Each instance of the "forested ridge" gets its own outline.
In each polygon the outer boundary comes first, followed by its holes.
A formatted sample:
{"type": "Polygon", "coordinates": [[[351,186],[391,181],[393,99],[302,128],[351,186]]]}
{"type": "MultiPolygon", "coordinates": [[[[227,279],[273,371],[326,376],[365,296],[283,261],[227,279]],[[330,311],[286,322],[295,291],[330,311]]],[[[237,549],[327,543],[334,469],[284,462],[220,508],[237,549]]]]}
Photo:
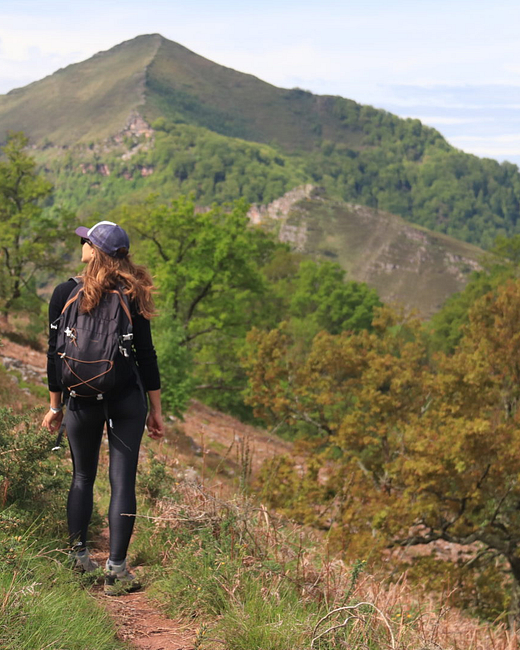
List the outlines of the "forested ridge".
{"type": "Polygon", "coordinates": [[[202,205],[244,198],[250,202],[266,204],[302,182],[321,186],[334,198],[378,208],[402,216],[409,221],[489,249],[497,236],[518,234],[520,209],[520,183],[517,165],[478,158],[451,147],[440,133],[415,119],[402,119],[387,112],[340,97],[318,96],[301,89],[282,90],[244,73],[220,66],[156,34],[130,40],[79,64],[72,65],[40,81],[0,97],[0,138],[10,129],[26,131],[35,146],[35,154],[56,188],[53,202],[89,215],[109,210],[124,202],[143,199],[149,192],[158,192],[164,199],[192,193],[197,204],[202,205]]]}
{"type": "Polygon", "coordinates": [[[325,140],[312,152],[287,153],[280,145],[259,144],[216,134],[202,127],[168,121],[162,117],[152,123],[155,133],[153,141],[147,143],[145,136],[127,137],[123,146],[92,145],[73,148],[65,152],[51,147],[36,154],[56,187],[55,202],[88,215],[105,211],[122,202],[143,199],[149,192],[157,192],[164,198],[192,193],[199,206],[242,198],[253,203],[266,204],[298,185],[309,182],[323,187],[331,197],[380,209],[402,216],[409,221],[489,249],[497,236],[517,234],[520,200],[520,182],[517,166],[484,159],[453,149],[434,131],[413,120],[401,120],[385,113],[375,128],[371,116],[379,111],[359,110],[363,146],[358,149],[325,140]]]}

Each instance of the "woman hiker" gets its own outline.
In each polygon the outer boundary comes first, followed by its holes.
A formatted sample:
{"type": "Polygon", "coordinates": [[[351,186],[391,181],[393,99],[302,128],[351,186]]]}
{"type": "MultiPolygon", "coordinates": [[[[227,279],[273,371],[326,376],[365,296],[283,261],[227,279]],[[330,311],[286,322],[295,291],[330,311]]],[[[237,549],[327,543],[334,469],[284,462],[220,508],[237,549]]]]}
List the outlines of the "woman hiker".
{"type": "MultiPolygon", "coordinates": [[[[160,439],[164,433],[160,397],[160,377],[150,329],[150,319],[154,313],[152,279],[146,268],[134,264],[128,252],[130,245],[128,235],[119,225],[103,220],[91,228],[79,227],[75,232],[81,238],[82,250],[81,261],[87,265],[81,277],[59,284],[55,289],[49,305],[49,320],[50,326],[47,373],[50,396],[50,407],[41,425],[53,433],[60,428],[64,416],[62,394],[66,396],[67,408],[64,420],[73,463],[73,476],[67,504],[67,515],[72,557],[76,567],[88,572],[98,568],[98,564],[91,558],[87,547],[88,531],[93,505],[93,488],[97,470],[99,452],[105,423],[107,427],[110,457],[109,473],[111,489],[109,513],[110,554],[106,563],[105,592],[109,594],[135,590],[141,585],[127,567],[126,556],[134,524],[136,509],[135,483],[140,443],[146,423],[150,437],[160,439]],[[117,299],[131,321],[131,334],[119,335],[120,345],[110,369],[112,387],[103,394],[85,395],[82,389],[94,383],[94,379],[66,386],[62,374],[69,359],[73,379],[80,374],[74,367],[74,355],[59,354],[61,313],[76,307],[78,324],[81,318],[100,323],[99,315],[107,302],[117,299]],[[117,288],[127,297],[120,299],[117,288]],[[77,304],[70,298],[77,295],[77,304]],[[145,392],[148,396],[149,412],[145,392]]],[[[78,349],[83,345],[81,329],[68,325],[64,333],[78,349]]],[[[94,346],[92,335],[87,345],[94,346]]]]}

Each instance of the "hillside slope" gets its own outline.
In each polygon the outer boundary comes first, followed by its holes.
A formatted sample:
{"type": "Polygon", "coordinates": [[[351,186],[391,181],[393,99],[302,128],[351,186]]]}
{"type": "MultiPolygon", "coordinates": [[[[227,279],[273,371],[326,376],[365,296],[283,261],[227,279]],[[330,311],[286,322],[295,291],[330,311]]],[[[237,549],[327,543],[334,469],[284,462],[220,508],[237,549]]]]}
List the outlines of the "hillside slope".
{"type": "Polygon", "coordinates": [[[439,132],[412,119],[402,119],[387,112],[340,97],[320,96],[298,89],[280,89],[255,77],[217,64],[157,34],[139,36],[80,63],[71,65],[44,79],[0,97],[0,143],[5,140],[7,129],[23,130],[30,136],[38,159],[56,186],[57,203],[69,209],[102,214],[128,200],[141,201],[154,192],[167,199],[191,192],[200,206],[244,197],[251,202],[267,203],[303,182],[325,187],[329,196],[399,215],[409,221],[489,249],[498,235],[514,235],[520,230],[520,175],[516,166],[470,155],[451,147],[439,132]]]}
{"type": "MultiPolygon", "coordinates": [[[[4,606],[0,613],[2,647],[11,648],[59,647],[113,650],[124,647],[167,650],[207,646],[214,640],[231,650],[254,650],[260,646],[287,650],[309,647],[318,627],[347,603],[363,625],[350,627],[347,638],[341,625],[339,643],[350,647],[453,648],[454,637],[460,650],[512,650],[517,647],[505,624],[484,624],[459,611],[448,590],[450,571],[436,594],[424,591],[424,572],[417,587],[403,574],[403,565],[431,551],[419,547],[400,556],[386,553],[383,570],[372,576],[362,562],[347,562],[344,549],[331,547],[329,532],[288,521],[282,512],[266,507],[258,492],[247,498],[249,453],[242,454],[235,475],[229,462],[238,446],[261,441],[266,458],[293,451],[292,445],[276,439],[197,403],[184,428],[201,444],[187,456],[172,436],[162,442],[144,441],[138,481],[138,513],[129,558],[144,584],[144,591],[108,599],[93,577],[76,576],[66,567],[64,511],[68,481],[42,490],[56,499],[30,508],[30,501],[4,502],[2,524],[4,606]],[[116,625],[103,615],[98,604],[107,609],[116,625]],[[77,625],[67,627],[72,615],[77,625]]],[[[108,448],[103,444],[95,493],[96,513],[89,540],[94,556],[102,566],[109,553],[108,528],[101,528],[108,508],[108,448]]],[[[0,392],[17,411],[35,405],[18,386],[18,377],[4,370],[0,361],[0,392]]],[[[52,462],[24,475],[25,481],[38,484],[48,476],[68,478],[70,457],[51,454],[52,462]]],[[[44,369],[46,355],[8,344],[9,358],[44,369]]],[[[440,541],[432,558],[435,564],[468,558],[460,547],[440,541]]],[[[7,434],[2,441],[2,452],[19,461],[17,439],[7,434]]],[[[9,472],[3,482],[4,500],[9,488],[9,472]]],[[[50,444],[40,452],[44,459],[48,457],[50,444]]],[[[34,462],[34,451],[21,462],[34,462]]],[[[37,402],[41,407],[47,399],[41,394],[37,402]]]]}
{"type": "Polygon", "coordinates": [[[68,66],[41,80],[19,89],[14,90],[0,97],[0,140],[4,139],[4,133],[8,130],[24,130],[36,144],[49,141],[62,145],[69,145],[108,137],[123,130],[136,109],[144,103],[146,69],[156,54],[161,42],[161,37],[155,36],[137,38],[123,43],[105,52],[100,52],[86,61],[68,66]]]}
{"type": "MultiPolygon", "coordinates": [[[[340,97],[320,96],[298,89],[289,90],[278,88],[255,77],[217,64],[157,34],[139,36],[98,54],[83,62],[68,66],[45,78],[0,97],[0,141],[7,129],[24,130],[36,144],[49,141],[59,145],[68,145],[106,138],[122,131],[137,109],[148,122],[160,117],[204,127],[221,134],[264,143],[276,142],[286,150],[311,150],[325,139],[344,144],[355,149],[362,145],[367,122],[377,126],[387,120],[395,126],[406,122],[389,114],[340,97]]],[[[429,139],[443,141],[442,136],[432,129],[425,128],[429,139]]]]}
{"type": "Polygon", "coordinates": [[[405,222],[401,217],[366,207],[334,200],[327,197],[322,190],[307,185],[289,193],[266,207],[254,207],[250,212],[251,221],[258,223],[274,221],[281,240],[289,242],[293,248],[318,259],[326,259],[338,262],[347,271],[347,278],[365,282],[376,289],[384,302],[397,302],[409,309],[415,309],[424,317],[428,317],[437,311],[449,296],[464,287],[471,272],[479,269],[483,251],[477,247],[405,222]]]}
{"type": "Polygon", "coordinates": [[[202,126],[218,133],[251,141],[267,143],[275,141],[286,150],[311,149],[324,138],[347,144],[355,148],[361,144],[363,133],[357,121],[344,119],[343,113],[362,108],[354,102],[338,97],[318,96],[299,89],[289,90],[278,88],[255,77],[214,63],[190,51],[176,43],[163,39],[159,48],[147,71],[147,94],[143,114],[149,121],[161,116],[176,120],[182,120],[197,126],[202,126]]]}

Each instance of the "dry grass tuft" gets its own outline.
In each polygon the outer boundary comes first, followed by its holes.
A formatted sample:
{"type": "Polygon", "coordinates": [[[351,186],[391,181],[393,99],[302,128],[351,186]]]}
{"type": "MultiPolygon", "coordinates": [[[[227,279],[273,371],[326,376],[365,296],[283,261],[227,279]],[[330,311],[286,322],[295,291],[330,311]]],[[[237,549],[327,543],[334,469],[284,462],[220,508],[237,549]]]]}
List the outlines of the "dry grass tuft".
{"type": "MultiPolygon", "coordinates": [[[[503,623],[494,625],[482,623],[447,605],[450,594],[433,595],[411,586],[404,573],[396,583],[389,583],[381,577],[367,574],[363,569],[363,562],[348,566],[339,556],[329,557],[326,545],[317,533],[280,518],[243,495],[227,501],[216,496],[211,490],[182,480],[176,487],[176,498],[163,500],[157,504],[157,516],[152,518],[155,530],[167,529],[211,530],[217,537],[224,521],[233,520],[231,556],[234,548],[239,549],[242,566],[265,570],[270,580],[288,581],[298,589],[300,601],[309,604],[307,648],[355,648],[372,647],[374,643],[382,650],[518,650],[518,636],[503,623]],[[268,572],[274,562],[279,568],[276,576],[268,572]]],[[[165,563],[175,555],[165,550],[164,559],[165,563]]]]}

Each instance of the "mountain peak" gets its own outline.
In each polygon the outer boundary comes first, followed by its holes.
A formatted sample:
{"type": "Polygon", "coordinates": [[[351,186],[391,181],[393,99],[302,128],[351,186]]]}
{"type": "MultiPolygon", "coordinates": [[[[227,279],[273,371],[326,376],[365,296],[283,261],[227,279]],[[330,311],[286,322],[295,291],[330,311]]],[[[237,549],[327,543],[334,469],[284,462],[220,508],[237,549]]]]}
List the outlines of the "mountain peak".
{"type": "Polygon", "coordinates": [[[33,142],[49,141],[61,145],[99,141],[121,133],[125,128],[131,116],[138,114],[149,123],[161,117],[175,123],[183,122],[229,136],[260,143],[276,143],[287,151],[313,150],[326,140],[357,149],[362,145],[364,122],[372,118],[379,119],[382,112],[371,109],[360,114],[362,107],[352,101],[338,97],[320,96],[297,89],[288,90],[276,87],[255,77],[218,64],[157,33],[140,35],[123,42],[80,63],[71,65],[42,80],[0,97],[0,142],[8,129],[25,131],[33,142]]]}
{"type": "MultiPolygon", "coordinates": [[[[0,142],[4,140],[8,130],[24,130],[35,143],[44,139],[62,145],[101,140],[120,133],[125,127],[130,116],[139,113],[150,120],[163,115],[170,118],[173,112],[177,117],[179,101],[185,107],[180,110],[184,119],[191,120],[184,109],[187,104],[204,103],[205,98],[187,97],[193,86],[204,86],[204,95],[213,95],[214,78],[219,78],[218,83],[224,82],[222,74],[254,79],[249,75],[236,72],[212,62],[158,33],[140,35],[120,43],[105,51],[101,51],[84,61],[70,65],[41,80],[0,96],[0,142]]],[[[201,111],[199,106],[194,122],[212,128],[212,120],[200,120],[200,112],[215,113],[213,109],[201,111]]],[[[224,83],[224,88],[229,89],[229,83],[224,83]]]]}

